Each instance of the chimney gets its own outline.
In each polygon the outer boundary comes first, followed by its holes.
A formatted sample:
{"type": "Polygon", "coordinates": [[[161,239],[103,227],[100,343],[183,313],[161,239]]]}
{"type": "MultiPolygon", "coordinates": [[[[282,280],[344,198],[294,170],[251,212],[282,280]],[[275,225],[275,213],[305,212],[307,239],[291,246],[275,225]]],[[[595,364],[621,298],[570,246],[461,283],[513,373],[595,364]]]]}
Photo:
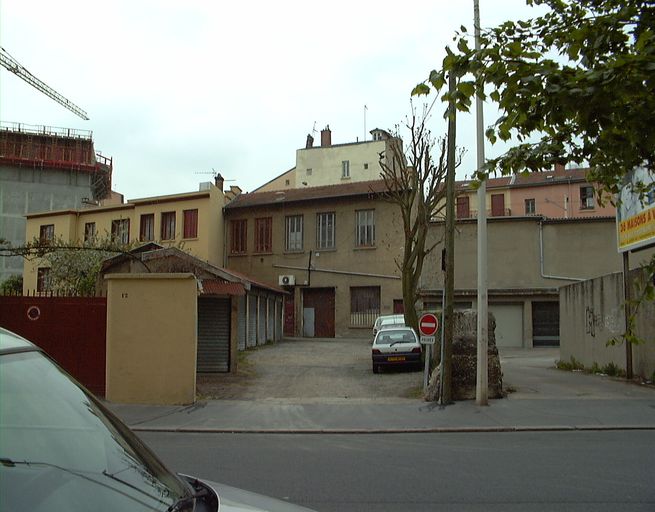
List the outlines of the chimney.
{"type": "Polygon", "coordinates": [[[220,173],[217,173],[214,179],[215,183],[215,186],[220,189],[221,193],[222,191],[223,193],[224,179],[220,173]]]}
{"type": "Polygon", "coordinates": [[[330,147],[331,145],[331,132],[328,124],[325,129],[321,130],[321,147],[330,147]]]}
{"type": "Polygon", "coordinates": [[[566,172],[565,165],[562,163],[555,163],[554,168],[554,172],[555,176],[560,176],[565,174],[566,172]]]}
{"type": "Polygon", "coordinates": [[[313,147],[314,139],[312,135],[310,134],[307,135],[306,144],[306,149],[311,148],[313,147]]]}

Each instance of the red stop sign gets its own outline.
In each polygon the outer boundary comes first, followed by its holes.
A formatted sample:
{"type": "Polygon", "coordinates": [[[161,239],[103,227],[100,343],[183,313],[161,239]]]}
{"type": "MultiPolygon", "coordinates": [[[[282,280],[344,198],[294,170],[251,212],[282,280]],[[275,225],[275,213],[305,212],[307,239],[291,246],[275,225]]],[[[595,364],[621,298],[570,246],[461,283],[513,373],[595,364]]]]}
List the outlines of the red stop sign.
{"type": "Polygon", "coordinates": [[[428,336],[433,336],[436,332],[439,326],[439,322],[437,316],[431,313],[426,313],[421,316],[419,320],[419,330],[421,335],[428,336]]]}

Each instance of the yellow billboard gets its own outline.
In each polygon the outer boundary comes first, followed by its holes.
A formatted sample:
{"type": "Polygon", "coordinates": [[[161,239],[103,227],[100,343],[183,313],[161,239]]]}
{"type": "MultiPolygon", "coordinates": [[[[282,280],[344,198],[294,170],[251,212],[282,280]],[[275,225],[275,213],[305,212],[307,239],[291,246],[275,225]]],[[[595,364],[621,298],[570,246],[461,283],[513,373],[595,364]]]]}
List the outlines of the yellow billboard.
{"type": "Polygon", "coordinates": [[[650,245],[655,243],[655,178],[646,168],[637,168],[628,175],[620,193],[617,208],[617,238],[619,253],[650,245]]]}

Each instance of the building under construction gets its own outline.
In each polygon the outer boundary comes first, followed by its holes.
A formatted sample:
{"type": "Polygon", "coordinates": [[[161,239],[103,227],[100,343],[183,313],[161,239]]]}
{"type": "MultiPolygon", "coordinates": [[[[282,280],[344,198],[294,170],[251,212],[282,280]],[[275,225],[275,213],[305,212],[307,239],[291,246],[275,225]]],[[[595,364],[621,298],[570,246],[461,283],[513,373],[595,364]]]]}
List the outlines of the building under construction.
{"type": "MultiPolygon", "coordinates": [[[[10,123],[0,123],[0,238],[8,241],[14,246],[21,246],[25,241],[25,215],[32,212],[80,208],[87,204],[96,204],[111,196],[112,159],[103,156],[95,151],[91,131],[10,123]]],[[[21,257],[0,258],[0,282],[15,274],[22,275],[23,262],[21,257]]]]}

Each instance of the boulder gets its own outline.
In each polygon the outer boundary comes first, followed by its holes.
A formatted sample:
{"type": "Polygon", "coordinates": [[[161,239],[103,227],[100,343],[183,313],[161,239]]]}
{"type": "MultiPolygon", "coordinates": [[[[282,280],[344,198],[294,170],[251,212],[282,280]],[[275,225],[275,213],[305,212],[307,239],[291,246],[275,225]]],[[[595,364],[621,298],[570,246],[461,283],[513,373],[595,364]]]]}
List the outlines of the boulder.
{"type": "MultiPolygon", "coordinates": [[[[475,399],[476,393],[477,353],[477,311],[473,310],[454,311],[454,331],[452,343],[453,350],[452,363],[452,400],[466,400],[475,399]]],[[[498,352],[495,341],[495,319],[492,313],[489,313],[488,340],[488,398],[503,398],[502,379],[502,374],[498,352]]],[[[440,378],[438,363],[440,355],[439,345],[436,344],[431,364],[434,369],[431,374],[424,398],[427,401],[437,401],[439,396],[440,378]]]]}

